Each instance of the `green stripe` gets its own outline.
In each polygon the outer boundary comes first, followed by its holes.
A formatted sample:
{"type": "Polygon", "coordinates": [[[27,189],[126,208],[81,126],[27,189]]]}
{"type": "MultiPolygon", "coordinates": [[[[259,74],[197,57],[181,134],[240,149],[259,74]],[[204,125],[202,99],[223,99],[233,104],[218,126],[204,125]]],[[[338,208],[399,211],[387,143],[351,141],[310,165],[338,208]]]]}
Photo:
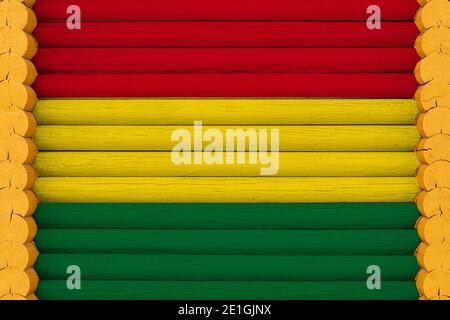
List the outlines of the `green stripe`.
{"type": "Polygon", "coordinates": [[[415,205],[411,203],[332,203],[328,204],[320,203],[286,203],[272,204],[260,203],[248,204],[218,203],[214,204],[170,203],[131,203],[127,204],[119,203],[44,203],[39,205],[37,211],[34,216],[40,228],[78,228],[82,229],[119,228],[198,228],[221,229],[398,229],[413,228],[419,214],[415,205]]]}
{"type": "Polygon", "coordinates": [[[383,281],[380,290],[368,290],[366,281],[360,282],[317,282],[311,281],[301,282],[287,281],[273,282],[269,281],[257,282],[237,281],[233,282],[219,281],[215,282],[201,281],[196,282],[182,281],[148,281],[144,282],[134,281],[81,281],[81,290],[69,290],[65,281],[53,281],[45,280],[40,282],[36,295],[41,299],[141,299],[210,300],[214,299],[233,300],[292,300],[296,299],[361,300],[377,299],[396,300],[416,300],[418,296],[414,281],[395,282],[383,281]]]}
{"type": "Polygon", "coordinates": [[[66,271],[68,266],[75,265],[80,267],[82,279],[93,280],[169,280],[173,281],[182,280],[196,280],[215,281],[234,280],[277,281],[365,281],[368,277],[367,268],[373,265],[380,266],[382,281],[396,280],[401,281],[413,281],[418,270],[417,262],[414,256],[322,256],[268,255],[264,256],[252,255],[247,256],[225,255],[170,255],[116,254],[44,254],[39,257],[35,267],[41,279],[48,280],[63,280],[68,278],[66,271]]]}
{"type": "Polygon", "coordinates": [[[415,230],[251,230],[141,230],[137,229],[127,230],[39,229],[35,238],[35,242],[41,253],[150,253],[211,254],[312,254],[316,255],[333,254],[371,254],[412,255],[419,242],[418,236],[415,230]]]}

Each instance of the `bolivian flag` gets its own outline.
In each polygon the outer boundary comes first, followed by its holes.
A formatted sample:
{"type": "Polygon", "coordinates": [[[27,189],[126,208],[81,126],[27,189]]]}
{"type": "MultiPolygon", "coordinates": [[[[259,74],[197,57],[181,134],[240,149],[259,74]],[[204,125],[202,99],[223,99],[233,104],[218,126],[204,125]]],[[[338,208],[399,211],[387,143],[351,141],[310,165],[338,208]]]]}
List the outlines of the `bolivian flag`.
{"type": "Polygon", "coordinates": [[[311,0],[141,0],[127,1],[105,0],[2,0],[0,10],[0,299],[288,299],[447,299],[450,295],[450,3],[445,0],[378,0],[315,1],[311,0]]]}

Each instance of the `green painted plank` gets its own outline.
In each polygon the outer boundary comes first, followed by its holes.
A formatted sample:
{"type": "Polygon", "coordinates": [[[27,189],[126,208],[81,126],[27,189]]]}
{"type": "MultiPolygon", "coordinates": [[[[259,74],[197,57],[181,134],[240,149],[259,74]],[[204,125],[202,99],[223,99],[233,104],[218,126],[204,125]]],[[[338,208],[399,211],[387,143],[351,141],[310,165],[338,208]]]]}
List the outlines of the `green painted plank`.
{"type": "Polygon", "coordinates": [[[398,229],[413,228],[419,214],[415,204],[409,203],[280,203],[243,203],[239,204],[229,203],[218,203],[214,204],[202,203],[94,203],[41,203],[34,216],[40,228],[77,228],[81,229],[122,228],[164,228],[175,229],[182,228],[231,229],[398,229]]]}
{"type": "Polygon", "coordinates": [[[380,290],[369,290],[365,281],[357,282],[341,282],[337,281],[327,282],[321,281],[317,282],[313,281],[298,282],[292,281],[262,281],[258,282],[240,281],[151,281],[81,281],[81,290],[69,290],[65,281],[42,280],[36,293],[40,299],[72,299],[97,300],[101,299],[122,300],[128,299],[183,300],[272,300],[295,300],[299,299],[330,300],[373,300],[377,299],[394,300],[416,300],[418,296],[414,281],[383,281],[380,290]]]}
{"type": "Polygon", "coordinates": [[[241,280],[318,281],[363,281],[368,279],[367,267],[374,265],[380,267],[382,280],[413,281],[418,270],[417,262],[414,256],[309,256],[287,255],[239,255],[154,255],[132,254],[44,254],[39,256],[35,269],[43,280],[62,280],[67,279],[67,268],[71,265],[76,265],[80,267],[82,279],[95,280],[135,280],[139,281],[148,280],[202,280],[206,281],[217,280],[241,280]]]}
{"type": "Polygon", "coordinates": [[[312,254],[316,255],[333,254],[337,255],[350,254],[369,254],[412,255],[419,242],[418,234],[414,229],[408,230],[194,230],[155,230],[135,229],[131,230],[109,229],[98,230],[88,229],[44,229],[40,228],[34,240],[41,253],[141,253],[228,254],[312,254]]]}

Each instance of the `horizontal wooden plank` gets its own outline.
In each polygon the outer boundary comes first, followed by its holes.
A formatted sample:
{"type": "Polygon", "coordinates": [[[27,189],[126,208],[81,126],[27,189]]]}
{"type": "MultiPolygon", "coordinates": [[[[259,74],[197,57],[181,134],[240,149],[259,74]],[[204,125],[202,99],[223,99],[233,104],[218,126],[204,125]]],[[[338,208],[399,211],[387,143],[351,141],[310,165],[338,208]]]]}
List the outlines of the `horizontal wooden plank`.
{"type": "Polygon", "coordinates": [[[67,265],[75,264],[80,267],[82,280],[106,280],[145,281],[149,280],[164,281],[289,281],[364,281],[368,278],[367,270],[368,266],[377,265],[382,271],[382,277],[384,281],[413,281],[418,270],[417,259],[412,255],[399,256],[395,255],[323,256],[281,255],[206,255],[116,254],[41,254],[35,266],[41,280],[62,280],[67,279],[67,265]]]}
{"type": "MultiPolygon", "coordinates": [[[[127,177],[202,176],[260,176],[262,164],[199,164],[177,165],[172,161],[170,152],[51,152],[42,151],[38,153],[33,165],[40,177],[127,177]]],[[[414,177],[420,163],[414,152],[279,152],[279,169],[275,176],[308,177],[377,177],[392,176],[403,177],[414,177]]]]}
{"type": "Polygon", "coordinates": [[[79,229],[113,229],[117,228],[132,229],[408,229],[413,227],[419,214],[416,206],[412,203],[262,203],[88,203],[41,203],[33,216],[40,228],[79,229]]]}
{"type": "Polygon", "coordinates": [[[48,253],[143,253],[198,254],[287,254],[320,255],[412,255],[420,240],[415,230],[411,226],[410,230],[175,230],[171,229],[161,230],[88,229],[44,229],[40,228],[34,240],[41,254],[48,253]]]}
{"type": "MultiPolygon", "coordinates": [[[[223,150],[225,150],[226,130],[241,129],[245,131],[250,129],[257,133],[261,129],[267,129],[269,147],[271,140],[270,134],[272,129],[279,130],[279,151],[409,151],[413,151],[420,137],[415,126],[393,126],[338,126],[334,126],[221,126],[213,127],[203,126],[201,130],[197,127],[196,136],[202,138],[204,132],[211,128],[219,130],[223,136],[223,150]]],[[[181,140],[172,141],[172,135],[176,129],[184,129],[190,134],[191,142],[194,141],[194,130],[192,126],[42,126],[38,126],[34,138],[39,150],[43,151],[50,150],[62,150],[122,151],[171,151],[181,140]]],[[[247,140],[245,148],[239,147],[235,139],[234,148],[228,151],[255,151],[256,149],[250,147],[247,140]]],[[[203,142],[203,148],[207,146],[209,142],[203,142]]]]}
{"type": "Polygon", "coordinates": [[[416,102],[412,99],[230,99],[119,99],[61,99],[39,100],[33,112],[40,125],[166,125],[185,124],[192,125],[194,121],[200,119],[207,125],[221,125],[254,124],[258,125],[275,124],[299,125],[306,124],[414,124],[418,113],[416,102]]]}
{"type": "Polygon", "coordinates": [[[251,22],[104,22],[83,22],[81,29],[75,31],[67,29],[66,22],[58,22],[52,23],[40,22],[34,32],[40,48],[53,47],[89,47],[93,48],[104,47],[251,47],[412,47],[419,32],[413,22],[384,22],[381,29],[371,30],[367,28],[366,22],[269,22],[265,21],[251,22]]]}
{"type": "Polygon", "coordinates": [[[128,74],[175,73],[375,73],[412,73],[419,59],[415,49],[411,48],[41,48],[33,60],[40,74],[128,74]]]}
{"type": "MultiPolygon", "coordinates": [[[[94,2],[87,0],[78,0],[77,5],[83,8],[83,21],[196,21],[227,20],[337,20],[359,20],[364,21],[368,18],[367,9],[373,2],[366,0],[346,0],[344,4],[329,0],[314,1],[310,0],[299,2],[295,0],[260,0],[256,1],[248,0],[211,1],[205,0],[183,0],[157,1],[135,0],[131,2],[114,2],[113,6],[109,0],[98,0],[94,2]]],[[[382,10],[384,21],[395,20],[412,20],[419,7],[417,2],[408,0],[378,0],[377,4],[382,10]]],[[[69,0],[52,0],[51,4],[46,1],[37,1],[33,8],[40,21],[63,21],[67,20],[66,9],[73,3],[69,0]]]]}
{"type": "Polygon", "coordinates": [[[278,177],[238,178],[172,178],[168,177],[148,178],[61,178],[44,178],[37,179],[34,190],[41,202],[413,202],[419,190],[416,179],[411,177],[349,178],[282,178],[278,177]]]}
{"type": "Polygon", "coordinates": [[[322,281],[88,281],[83,281],[82,290],[68,290],[66,281],[41,280],[36,293],[40,299],[49,300],[87,300],[91,299],[96,300],[102,299],[119,300],[154,299],[158,300],[171,299],[177,300],[196,299],[203,300],[218,299],[241,300],[295,300],[299,299],[334,300],[359,300],[363,299],[402,300],[416,300],[418,296],[415,281],[383,281],[382,290],[368,290],[366,281],[332,281],[328,282],[322,281]]]}
{"type": "Polygon", "coordinates": [[[319,97],[354,98],[400,98],[409,99],[413,97],[417,87],[417,83],[413,73],[354,73],[340,74],[300,73],[296,74],[288,73],[281,74],[277,73],[261,74],[238,73],[238,74],[94,74],[49,74],[39,76],[33,86],[38,96],[42,98],[99,97],[224,97],[261,98],[278,97],[282,98],[319,97]]]}

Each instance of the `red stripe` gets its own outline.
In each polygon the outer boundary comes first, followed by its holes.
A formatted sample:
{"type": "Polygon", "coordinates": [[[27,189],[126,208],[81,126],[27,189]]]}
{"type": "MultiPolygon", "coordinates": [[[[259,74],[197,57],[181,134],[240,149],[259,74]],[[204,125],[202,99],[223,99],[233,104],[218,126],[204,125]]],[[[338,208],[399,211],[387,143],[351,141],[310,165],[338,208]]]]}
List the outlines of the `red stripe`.
{"type": "Polygon", "coordinates": [[[369,30],[364,22],[175,22],[95,23],[81,22],[81,30],[68,30],[65,23],[39,23],[35,33],[39,43],[40,47],[381,47],[412,47],[418,34],[417,28],[413,22],[383,22],[381,30],[369,30]]]}
{"type": "Polygon", "coordinates": [[[100,0],[52,0],[50,1],[37,1],[34,7],[40,21],[65,21],[69,15],[65,12],[69,5],[76,4],[81,8],[83,21],[186,21],[200,20],[204,21],[219,20],[312,20],[366,20],[368,16],[366,12],[368,6],[375,4],[381,8],[382,20],[407,20],[412,21],[418,8],[418,3],[414,0],[347,0],[343,1],[327,0],[230,0],[223,1],[211,0],[144,0],[122,1],[100,0]]]}
{"type": "Polygon", "coordinates": [[[417,84],[413,74],[219,74],[183,74],[99,75],[55,75],[40,75],[34,85],[37,95],[42,98],[63,97],[309,97],[386,98],[409,98],[413,97],[417,84]]]}
{"type": "Polygon", "coordinates": [[[101,73],[105,74],[116,73],[254,73],[353,73],[388,72],[392,73],[413,72],[415,65],[418,61],[417,54],[413,48],[291,48],[198,48],[194,49],[182,48],[171,49],[163,48],[91,48],[49,49],[44,48],[39,50],[34,62],[41,74],[52,73],[101,73]]]}

